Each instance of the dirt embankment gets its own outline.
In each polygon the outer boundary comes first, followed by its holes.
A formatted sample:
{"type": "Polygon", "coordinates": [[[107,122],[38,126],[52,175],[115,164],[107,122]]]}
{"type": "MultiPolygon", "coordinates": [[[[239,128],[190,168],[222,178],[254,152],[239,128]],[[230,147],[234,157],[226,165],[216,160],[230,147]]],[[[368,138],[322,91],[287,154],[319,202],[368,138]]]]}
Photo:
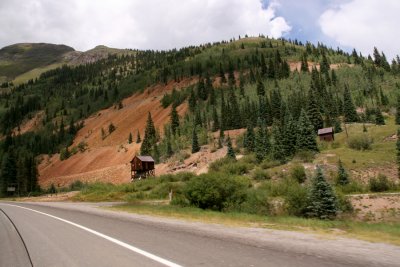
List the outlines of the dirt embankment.
{"type": "MultiPolygon", "coordinates": [[[[197,82],[197,79],[185,79],[178,83],[172,82],[166,85],[158,85],[148,88],[142,93],[138,93],[123,100],[123,109],[117,109],[112,107],[98,112],[91,117],[85,120],[85,125],[77,134],[72,146],[76,146],[81,142],[85,142],[88,148],[85,152],[76,154],[66,160],[61,161],[58,154],[54,155],[50,158],[46,155],[39,166],[39,182],[41,186],[48,187],[52,182],[56,185],[63,186],[67,185],[75,180],[88,181],[100,181],[116,183],[128,182],[130,178],[130,170],[127,164],[139,149],[140,145],[135,143],[138,129],[143,140],[143,137],[148,113],[151,112],[155,127],[162,133],[163,127],[169,120],[170,108],[165,109],[161,106],[160,101],[164,94],[171,92],[173,88],[183,88],[197,82]],[[117,129],[111,134],[102,139],[101,128],[108,134],[108,127],[111,122],[117,129]],[[128,139],[129,133],[132,133],[134,142],[128,145],[128,139]]],[[[187,110],[187,102],[177,108],[178,113],[183,116],[187,110]]]]}

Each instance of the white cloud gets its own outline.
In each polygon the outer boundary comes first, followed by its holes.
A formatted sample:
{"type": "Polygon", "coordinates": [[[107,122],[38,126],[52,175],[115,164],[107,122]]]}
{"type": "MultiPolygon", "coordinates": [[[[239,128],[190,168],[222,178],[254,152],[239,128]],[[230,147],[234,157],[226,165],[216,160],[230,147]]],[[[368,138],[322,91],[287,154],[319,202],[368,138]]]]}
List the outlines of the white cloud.
{"type": "Polygon", "coordinates": [[[1,0],[0,5],[0,46],[21,42],[40,42],[61,43],[70,45],[79,50],[86,50],[100,44],[119,48],[164,49],[221,40],[244,34],[255,35],[261,33],[275,37],[280,37],[291,29],[284,18],[275,16],[276,1],[272,2],[266,9],[262,9],[262,3],[258,0],[145,0],[65,0],[61,1],[45,0],[1,0]]]}
{"type": "Polygon", "coordinates": [[[322,32],[335,40],[342,45],[353,47],[360,51],[365,55],[372,54],[374,45],[381,51],[383,50],[388,58],[391,59],[400,53],[400,36],[398,33],[398,28],[400,24],[400,1],[396,0],[353,0],[349,2],[341,5],[336,8],[326,10],[321,16],[319,20],[322,32]]]}

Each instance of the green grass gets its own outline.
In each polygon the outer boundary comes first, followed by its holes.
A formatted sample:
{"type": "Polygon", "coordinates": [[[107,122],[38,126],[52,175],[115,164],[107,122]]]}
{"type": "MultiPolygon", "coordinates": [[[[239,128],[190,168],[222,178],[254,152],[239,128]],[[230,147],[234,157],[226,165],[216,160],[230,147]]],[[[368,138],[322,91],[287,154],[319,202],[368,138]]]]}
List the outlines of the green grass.
{"type": "Polygon", "coordinates": [[[13,81],[14,85],[19,85],[28,81],[32,79],[38,78],[41,74],[45,72],[62,66],[64,64],[62,63],[56,63],[42,67],[36,68],[17,76],[13,81]]]}
{"type": "Polygon", "coordinates": [[[191,221],[198,221],[208,223],[217,223],[232,226],[256,227],[283,230],[290,230],[321,234],[327,237],[334,237],[341,236],[355,238],[375,242],[382,242],[400,245],[400,223],[373,223],[357,222],[345,220],[338,220],[330,221],[284,216],[266,216],[254,215],[243,213],[225,213],[200,209],[191,207],[183,207],[167,205],[160,205],[140,203],[134,204],[125,204],[112,207],[109,209],[141,214],[165,217],[176,218],[191,221]]]}
{"type": "MultiPolygon", "coordinates": [[[[396,134],[398,126],[394,125],[394,119],[393,116],[386,118],[386,125],[380,126],[370,124],[366,124],[368,132],[366,134],[373,139],[372,149],[363,151],[355,150],[348,147],[347,143],[347,137],[345,131],[335,135],[335,143],[339,145],[338,149],[330,147],[328,149],[321,151],[319,158],[326,156],[328,154],[335,154],[335,157],[327,157],[328,163],[336,164],[339,158],[340,158],[346,167],[357,170],[374,167],[382,167],[395,164],[395,159],[396,155],[395,148],[395,140],[385,139],[395,134],[396,134]]],[[[347,129],[349,137],[363,134],[363,127],[361,123],[357,123],[355,124],[348,124],[347,129]]]]}

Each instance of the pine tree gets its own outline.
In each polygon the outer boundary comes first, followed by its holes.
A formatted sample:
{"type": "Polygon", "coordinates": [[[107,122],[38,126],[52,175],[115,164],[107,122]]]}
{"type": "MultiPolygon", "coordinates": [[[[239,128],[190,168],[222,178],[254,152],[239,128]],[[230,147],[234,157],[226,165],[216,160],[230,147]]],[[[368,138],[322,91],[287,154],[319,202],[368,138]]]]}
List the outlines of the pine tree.
{"type": "Polygon", "coordinates": [[[176,109],[176,105],[174,104],[173,103],[170,115],[171,126],[171,130],[174,136],[180,124],[179,120],[179,116],[178,113],[176,109]]]}
{"type": "Polygon", "coordinates": [[[400,129],[398,129],[397,134],[396,151],[397,161],[398,177],[400,180],[400,129]]]}
{"type": "Polygon", "coordinates": [[[358,117],[355,106],[354,106],[350,92],[348,86],[345,86],[345,88],[343,98],[344,104],[343,108],[345,120],[345,122],[356,122],[358,121],[358,117]]]}
{"type": "Polygon", "coordinates": [[[314,128],[309,119],[303,108],[302,110],[299,119],[298,123],[297,132],[297,137],[296,144],[297,150],[303,150],[318,151],[318,149],[316,141],[316,134],[314,130],[314,128]]]}
{"type": "Polygon", "coordinates": [[[138,145],[141,141],[141,138],[139,130],[138,129],[137,134],[136,142],[138,145]]]}
{"type": "Polygon", "coordinates": [[[269,141],[269,137],[267,127],[265,126],[265,122],[261,121],[258,128],[255,141],[255,152],[257,160],[260,162],[269,154],[271,146],[269,141]]]}
{"type": "Polygon", "coordinates": [[[343,166],[343,165],[340,159],[339,158],[338,167],[337,181],[336,181],[338,185],[346,185],[350,183],[349,177],[347,172],[343,166]]]}
{"type": "Polygon", "coordinates": [[[398,94],[397,97],[396,110],[396,114],[395,121],[396,125],[400,125],[400,94],[398,94]]]}
{"type": "Polygon", "coordinates": [[[335,133],[339,133],[343,131],[341,125],[341,123],[339,119],[336,119],[334,122],[334,131],[335,133]]]}
{"type": "Polygon", "coordinates": [[[301,71],[304,72],[308,72],[309,70],[307,59],[307,57],[306,53],[302,56],[301,61],[301,71]]]}
{"type": "Polygon", "coordinates": [[[379,106],[376,110],[376,114],[375,121],[376,125],[385,125],[385,121],[381,111],[379,108],[379,106]]]}
{"type": "Polygon", "coordinates": [[[296,151],[297,129],[297,124],[293,119],[293,118],[289,112],[288,111],[285,113],[284,134],[283,139],[283,143],[285,154],[289,157],[293,156],[294,155],[296,151]]]}
{"type": "Polygon", "coordinates": [[[192,137],[192,153],[196,153],[196,152],[200,151],[200,147],[198,141],[197,133],[196,131],[196,127],[194,127],[192,137]]]}
{"type": "Polygon", "coordinates": [[[151,115],[150,111],[148,114],[144,137],[141,147],[141,155],[150,155],[154,144],[156,143],[156,133],[153,121],[151,115]]]}
{"type": "Polygon", "coordinates": [[[333,219],[337,216],[338,208],[337,198],[330,184],[326,181],[324,176],[320,167],[318,167],[316,175],[313,180],[309,193],[307,201],[308,202],[307,209],[307,214],[309,217],[313,217],[321,219],[333,219]]]}
{"type": "Polygon", "coordinates": [[[17,175],[17,163],[15,157],[14,152],[12,152],[12,148],[10,148],[9,152],[4,155],[3,158],[1,166],[0,188],[0,195],[5,195],[7,191],[7,187],[11,184],[12,184],[16,183],[17,175]]]}
{"type": "Polygon", "coordinates": [[[132,134],[130,131],[128,139],[128,144],[131,144],[133,140],[132,134]]]}
{"type": "Polygon", "coordinates": [[[216,108],[214,107],[213,106],[212,116],[212,120],[213,122],[212,127],[212,131],[215,132],[219,129],[219,126],[220,124],[216,108]]]}
{"type": "Polygon", "coordinates": [[[272,154],[272,158],[278,161],[283,162],[287,156],[285,152],[283,132],[281,128],[275,123],[272,128],[272,142],[271,146],[272,154]]]}
{"type": "Polygon", "coordinates": [[[254,131],[253,126],[249,123],[247,127],[247,129],[244,138],[244,145],[243,143],[244,149],[245,147],[248,152],[254,152],[255,150],[255,135],[254,131]]]}
{"type": "Polygon", "coordinates": [[[173,154],[172,146],[170,141],[168,138],[167,142],[166,153],[168,157],[172,156],[173,154]]]}
{"type": "Polygon", "coordinates": [[[265,88],[262,82],[261,81],[260,79],[257,84],[257,95],[261,96],[259,95],[264,96],[265,94],[265,88]]]}
{"type": "Polygon", "coordinates": [[[316,133],[319,129],[323,128],[323,119],[321,114],[317,105],[315,94],[314,95],[311,89],[309,91],[308,97],[307,114],[312,124],[313,124],[314,130],[316,133]]]}
{"type": "Polygon", "coordinates": [[[230,138],[228,135],[227,142],[227,153],[226,157],[233,159],[237,160],[236,159],[236,155],[232,146],[232,143],[230,138]]]}
{"type": "Polygon", "coordinates": [[[191,89],[189,99],[188,98],[189,110],[192,112],[194,112],[196,108],[196,102],[197,104],[196,96],[193,90],[194,89],[191,89]]]}

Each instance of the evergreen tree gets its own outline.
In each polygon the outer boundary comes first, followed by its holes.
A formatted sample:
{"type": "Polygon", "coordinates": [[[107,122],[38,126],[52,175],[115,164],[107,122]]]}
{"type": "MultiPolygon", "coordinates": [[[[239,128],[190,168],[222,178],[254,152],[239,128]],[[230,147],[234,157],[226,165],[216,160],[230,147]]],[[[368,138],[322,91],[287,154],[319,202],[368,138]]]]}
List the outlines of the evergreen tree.
{"type": "Polygon", "coordinates": [[[314,128],[309,119],[303,108],[302,110],[299,119],[298,123],[297,132],[297,143],[296,141],[297,150],[303,150],[318,151],[318,149],[316,141],[316,134],[314,130],[314,128]]]}
{"type": "Polygon", "coordinates": [[[259,162],[266,158],[270,151],[270,145],[268,132],[267,127],[266,127],[264,122],[260,122],[259,125],[256,136],[255,143],[255,151],[256,157],[259,162]]]}
{"type": "Polygon", "coordinates": [[[284,138],[282,129],[275,122],[272,128],[272,142],[271,146],[272,154],[272,158],[278,161],[283,162],[287,156],[285,152],[285,149],[283,141],[284,141],[284,138]]]}
{"type": "Polygon", "coordinates": [[[141,155],[150,155],[154,144],[156,143],[156,133],[153,121],[151,115],[151,114],[149,111],[146,125],[145,132],[143,141],[141,147],[141,155]]]}
{"type": "Polygon", "coordinates": [[[341,127],[341,123],[339,119],[336,119],[334,123],[334,131],[335,133],[339,133],[343,131],[341,127]]]}
{"type": "Polygon", "coordinates": [[[398,177],[400,180],[400,129],[398,129],[397,132],[397,137],[396,148],[397,164],[398,173],[398,177]]]}
{"type": "Polygon", "coordinates": [[[308,96],[307,114],[312,124],[313,124],[314,130],[316,133],[319,129],[323,128],[323,121],[322,116],[320,112],[316,102],[316,98],[311,89],[310,90],[308,96]]]}
{"type": "Polygon", "coordinates": [[[170,115],[171,126],[171,130],[174,136],[180,124],[179,120],[179,116],[178,113],[176,109],[176,105],[174,104],[173,103],[170,115]]]}
{"type": "Polygon", "coordinates": [[[15,184],[17,181],[17,164],[14,153],[11,148],[3,157],[2,163],[1,166],[1,176],[0,183],[1,181],[0,195],[5,195],[7,192],[7,187],[11,184],[15,184]]]}
{"type": "Polygon", "coordinates": [[[297,124],[293,119],[293,118],[289,112],[286,112],[285,117],[284,129],[283,144],[284,149],[285,153],[288,157],[290,157],[294,155],[296,151],[297,129],[297,124]]]}
{"type": "Polygon", "coordinates": [[[227,142],[227,153],[226,157],[233,159],[237,160],[236,159],[236,155],[232,146],[232,143],[230,138],[228,135],[227,142]]]}
{"type": "Polygon", "coordinates": [[[343,109],[345,120],[345,122],[356,122],[358,121],[358,117],[355,106],[354,106],[350,92],[348,86],[345,86],[345,88],[343,98],[344,103],[343,109]]]}
{"type": "Polygon", "coordinates": [[[130,131],[128,139],[128,144],[131,144],[133,140],[132,134],[130,131]]]}
{"type": "Polygon", "coordinates": [[[261,96],[259,95],[264,96],[265,94],[265,88],[261,80],[260,79],[257,83],[257,95],[258,95],[261,96]]]}
{"type": "Polygon", "coordinates": [[[301,71],[304,72],[308,72],[309,70],[308,64],[307,55],[305,52],[301,59],[301,71]]]}
{"type": "Polygon", "coordinates": [[[250,152],[254,152],[255,150],[255,135],[254,131],[253,126],[249,123],[247,127],[247,129],[244,138],[244,143],[243,145],[246,150],[250,152]]]}
{"type": "Polygon", "coordinates": [[[220,122],[219,121],[217,111],[215,107],[213,107],[212,116],[213,123],[212,126],[212,131],[215,132],[219,129],[220,122]]]}
{"type": "Polygon", "coordinates": [[[379,108],[379,106],[376,110],[376,114],[375,121],[376,125],[385,125],[385,121],[381,111],[379,108]]]}
{"type": "Polygon", "coordinates": [[[343,166],[343,165],[340,159],[339,158],[338,166],[337,183],[339,185],[346,185],[350,183],[349,177],[347,172],[343,166]]]}
{"type": "Polygon", "coordinates": [[[395,121],[396,125],[400,125],[400,94],[397,95],[396,110],[396,114],[395,121]]]}
{"type": "Polygon", "coordinates": [[[198,141],[197,133],[196,131],[196,127],[194,127],[192,135],[192,153],[196,153],[196,152],[200,151],[200,147],[198,141]]]}
{"type": "Polygon", "coordinates": [[[194,89],[191,89],[189,99],[188,98],[189,110],[192,112],[194,112],[196,108],[196,102],[197,104],[196,96],[193,90],[194,89]]]}
{"type": "Polygon", "coordinates": [[[141,142],[141,138],[139,130],[137,131],[137,135],[136,142],[137,144],[141,142]]]}
{"type": "Polygon", "coordinates": [[[168,157],[172,156],[173,154],[172,146],[170,141],[168,138],[167,142],[166,153],[168,157]]]}
{"type": "Polygon", "coordinates": [[[307,214],[309,217],[313,217],[321,219],[333,219],[337,216],[338,208],[337,198],[330,184],[326,181],[324,176],[320,167],[318,167],[316,175],[313,180],[309,193],[307,201],[308,202],[307,209],[307,214]]]}

